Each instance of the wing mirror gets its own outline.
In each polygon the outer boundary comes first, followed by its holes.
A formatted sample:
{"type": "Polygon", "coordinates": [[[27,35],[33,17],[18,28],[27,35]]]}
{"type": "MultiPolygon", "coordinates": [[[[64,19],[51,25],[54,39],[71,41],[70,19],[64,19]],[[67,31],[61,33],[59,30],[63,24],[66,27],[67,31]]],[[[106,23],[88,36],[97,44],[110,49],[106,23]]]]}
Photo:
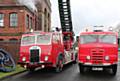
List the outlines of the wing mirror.
{"type": "Polygon", "coordinates": [[[80,49],[77,47],[74,49],[77,51],[80,49]]]}

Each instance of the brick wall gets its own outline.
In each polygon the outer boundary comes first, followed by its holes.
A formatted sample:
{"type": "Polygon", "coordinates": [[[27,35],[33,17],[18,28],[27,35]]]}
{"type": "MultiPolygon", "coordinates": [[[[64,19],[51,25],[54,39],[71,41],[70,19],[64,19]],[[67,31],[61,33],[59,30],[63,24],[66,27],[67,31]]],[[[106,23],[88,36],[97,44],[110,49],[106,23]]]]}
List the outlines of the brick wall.
{"type": "Polygon", "coordinates": [[[16,63],[18,62],[19,56],[19,52],[20,42],[0,42],[0,48],[4,49],[5,50],[11,54],[16,63]]]}
{"type": "Polygon", "coordinates": [[[36,25],[35,19],[36,21],[36,17],[34,13],[30,11],[27,7],[23,6],[7,6],[3,5],[5,6],[0,6],[0,13],[4,14],[4,26],[2,27],[0,27],[0,39],[9,40],[9,38],[14,38],[19,40],[21,37],[22,33],[30,31],[30,30],[31,24],[30,26],[31,21],[30,21],[32,18],[32,27],[34,30],[36,25]],[[16,13],[18,16],[18,25],[15,27],[10,26],[10,19],[9,18],[11,13],[16,13]],[[26,18],[27,14],[29,17],[29,27],[25,27],[27,26],[26,23],[26,18]]]}

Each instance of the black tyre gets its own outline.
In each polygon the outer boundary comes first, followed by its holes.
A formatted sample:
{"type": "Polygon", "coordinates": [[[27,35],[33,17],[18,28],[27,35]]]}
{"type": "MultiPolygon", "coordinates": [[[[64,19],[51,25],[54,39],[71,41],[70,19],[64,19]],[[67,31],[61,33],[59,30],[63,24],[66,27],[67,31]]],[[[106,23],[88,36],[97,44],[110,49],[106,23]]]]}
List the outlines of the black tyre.
{"type": "Polygon", "coordinates": [[[63,69],[63,61],[62,60],[58,60],[58,62],[55,69],[57,73],[58,72],[61,72],[63,69]]]}
{"type": "Polygon", "coordinates": [[[79,65],[79,70],[82,75],[84,72],[84,66],[80,64],[79,65]]]}
{"type": "Polygon", "coordinates": [[[117,65],[113,65],[112,68],[112,75],[115,76],[117,72],[117,65]]]}
{"type": "Polygon", "coordinates": [[[35,71],[35,68],[29,68],[28,71],[33,72],[35,71]]]}
{"type": "Polygon", "coordinates": [[[74,64],[76,64],[78,59],[77,60],[78,56],[77,58],[77,54],[76,52],[75,57],[74,64]]]}

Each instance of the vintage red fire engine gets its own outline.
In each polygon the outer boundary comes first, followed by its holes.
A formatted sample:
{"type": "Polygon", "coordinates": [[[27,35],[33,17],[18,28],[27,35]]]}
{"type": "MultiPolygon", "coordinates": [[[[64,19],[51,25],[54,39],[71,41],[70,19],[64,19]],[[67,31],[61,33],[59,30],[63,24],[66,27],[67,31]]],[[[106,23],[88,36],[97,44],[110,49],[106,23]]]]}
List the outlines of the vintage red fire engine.
{"type": "Polygon", "coordinates": [[[116,33],[110,32],[97,31],[95,32],[83,32],[80,34],[78,46],[79,47],[78,51],[79,49],[78,54],[79,52],[78,57],[79,67],[80,73],[84,73],[85,69],[85,68],[89,68],[93,70],[101,68],[101,69],[110,68],[112,69],[110,69],[113,75],[115,75],[117,71],[118,55],[118,47],[117,40],[118,38],[116,33]]]}
{"type": "Polygon", "coordinates": [[[74,57],[73,50],[71,49],[68,50],[67,47],[65,50],[64,45],[65,47],[63,40],[63,35],[62,33],[54,32],[41,32],[38,31],[30,33],[26,34],[23,34],[22,36],[20,50],[20,55],[19,64],[23,67],[24,67],[29,70],[32,71],[33,71],[37,68],[39,67],[42,68],[48,67],[47,68],[51,67],[55,67],[55,69],[58,73],[59,72],[62,70],[64,64],[66,64],[70,62],[74,61],[74,57]]]}

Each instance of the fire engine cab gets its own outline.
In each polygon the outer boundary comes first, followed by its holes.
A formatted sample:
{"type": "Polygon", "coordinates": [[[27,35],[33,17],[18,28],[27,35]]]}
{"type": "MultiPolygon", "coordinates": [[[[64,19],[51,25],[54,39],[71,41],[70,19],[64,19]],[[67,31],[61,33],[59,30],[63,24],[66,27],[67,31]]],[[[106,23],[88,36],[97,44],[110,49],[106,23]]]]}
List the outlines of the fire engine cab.
{"type": "Polygon", "coordinates": [[[118,47],[117,40],[118,38],[116,33],[112,32],[94,31],[96,32],[82,32],[79,37],[78,48],[79,48],[78,51],[78,59],[79,69],[81,74],[84,73],[85,69],[88,68],[92,69],[93,71],[96,68],[100,69],[99,68],[105,69],[106,68],[111,68],[112,74],[115,75],[117,71],[118,55],[118,47]]]}
{"type": "Polygon", "coordinates": [[[64,64],[66,64],[70,62],[74,61],[74,57],[72,49],[68,51],[64,49],[64,45],[63,38],[62,34],[57,32],[32,32],[34,33],[23,34],[22,36],[20,50],[20,58],[19,62],[21,66],[26,68],[27,69],[31,71],[32,71],[36,70],[34,69],[40,67],[42,68],[55,67],[56,72],[60,72],[62,69],[64,64]]]}

